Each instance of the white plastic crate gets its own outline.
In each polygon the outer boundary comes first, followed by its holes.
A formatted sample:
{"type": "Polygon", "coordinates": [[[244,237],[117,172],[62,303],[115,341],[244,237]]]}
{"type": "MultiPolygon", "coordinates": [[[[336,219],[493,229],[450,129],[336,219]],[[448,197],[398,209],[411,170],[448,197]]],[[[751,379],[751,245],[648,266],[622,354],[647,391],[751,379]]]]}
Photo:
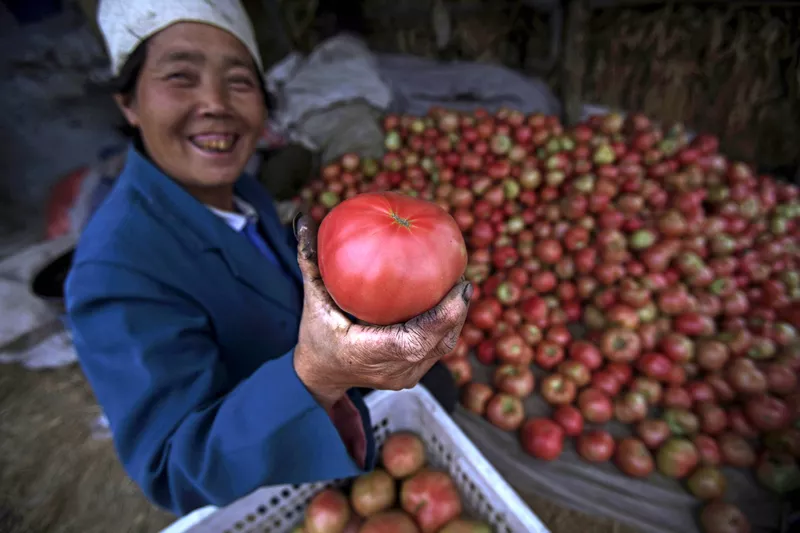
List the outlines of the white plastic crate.
{"type": "MultiPolygon", "coordinates": [[[[549,533],[549,531],[490,464],[423,386],[419,385],[412,389],[396,392],[374,392],[365,398],[370,411],[378,447],[389,434],[401,430],[413,431],[424,440],[429,463],[435,467],[448,471],[459,488],[466,513],[490,523],[496,533],[549,533]]],[[[301,485],[287,485],[260,489],[224,508],[205,507],[181,519],[160,533],[285,533],[302,522],[304,510],[312,496],[324,488],[342,486],[347,480],[336,480],[329,483],[317,483],[301,485]]]]}

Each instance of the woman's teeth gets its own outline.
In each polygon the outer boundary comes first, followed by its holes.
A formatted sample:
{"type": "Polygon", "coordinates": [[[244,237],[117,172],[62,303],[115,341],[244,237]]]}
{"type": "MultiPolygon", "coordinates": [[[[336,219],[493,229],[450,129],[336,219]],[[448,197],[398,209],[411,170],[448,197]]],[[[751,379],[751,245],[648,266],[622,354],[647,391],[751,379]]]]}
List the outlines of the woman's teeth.
{"type": "Polygon", "coordinates": [[[234,135],[210,135],[208,136],[196,136],[191,138],[192,143],[199,148],[205,151],[220,153],[227,152],[231,150],[236,139],[234,135]]]}

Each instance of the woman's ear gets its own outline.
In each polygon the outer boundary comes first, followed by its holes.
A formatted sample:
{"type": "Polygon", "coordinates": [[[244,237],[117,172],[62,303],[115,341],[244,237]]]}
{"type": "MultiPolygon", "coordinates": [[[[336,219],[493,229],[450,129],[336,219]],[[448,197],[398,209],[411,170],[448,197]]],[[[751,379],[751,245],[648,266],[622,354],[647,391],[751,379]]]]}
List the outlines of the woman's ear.
{"type": "Polygon", "coordinates": [[[130,95],[119,94],[114,94],[114,100],[130,126],[135,127],[139,127],[139,121],[134,99],[130,95]]]}

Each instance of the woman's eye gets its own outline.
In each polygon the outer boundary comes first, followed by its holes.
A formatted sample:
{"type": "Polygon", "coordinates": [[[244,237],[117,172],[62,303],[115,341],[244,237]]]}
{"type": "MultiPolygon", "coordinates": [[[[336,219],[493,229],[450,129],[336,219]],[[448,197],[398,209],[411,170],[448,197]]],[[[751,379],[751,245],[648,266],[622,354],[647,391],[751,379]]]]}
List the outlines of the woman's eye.
{"type": "Polygon", "coordinates": [[[167,80],[182,81],[190,81],[191,77],[190,73],[181,71],[176,72],[168,73],[166,77],[167,80]]]}
{"type": "Polygon", "coordinates": [[[232,86],[233,85],[240,88],[251,88],[255,86],[255,81],[251,77],[243,76],[235,76],[228,79],[232,86]]]}

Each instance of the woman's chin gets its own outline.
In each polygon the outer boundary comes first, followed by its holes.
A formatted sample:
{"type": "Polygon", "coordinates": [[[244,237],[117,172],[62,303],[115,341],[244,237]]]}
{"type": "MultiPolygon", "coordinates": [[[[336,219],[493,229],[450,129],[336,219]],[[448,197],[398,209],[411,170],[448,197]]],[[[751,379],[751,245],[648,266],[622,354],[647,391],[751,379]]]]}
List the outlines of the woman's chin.
{"type": "Polygon", "coordinates": [[[228,169],[221,169],[215,172],[214,169],[205,169],[204,171],[196,176],[196,186],[212,188],[231,185],[235,184],[241,175],[243,169],[234,170],[228,169]]]}
{"type": "Polygon", "coordinates": [[[239,178],[245,169],[248,159],[239,154],[234,153],[226,154],[209,157],[193,157],[190,166],[192,170],[190,175],[192,180],[198,185],[211,186],[217,186],[235,183],[239,178]]]}

